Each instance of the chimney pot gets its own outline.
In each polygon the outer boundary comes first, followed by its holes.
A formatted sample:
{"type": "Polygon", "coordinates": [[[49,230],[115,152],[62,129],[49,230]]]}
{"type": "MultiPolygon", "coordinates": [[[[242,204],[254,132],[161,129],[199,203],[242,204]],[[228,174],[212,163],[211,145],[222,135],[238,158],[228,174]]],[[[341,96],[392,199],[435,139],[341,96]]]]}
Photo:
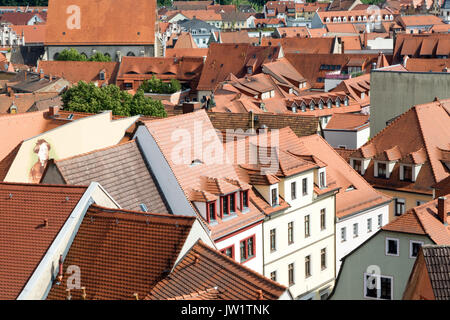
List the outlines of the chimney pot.
{"type": "Polygon", "coordinates": [[[60,255],[59,264],[59,268],[57,280],[58,280],[58,284],[62,282],[63,276],[63,260],[62,255],[60,255]]]}
{"type": "Polygon", "coordinates": [[[50,117],[55,116],[57,116],[59,113],[59,107],[57,106],[51,106],[49,107],[49,111],[48,113],[50,117]]]}
{"type": "Polygon", "coordinates": [[[446,202],[446,197],[442,196],[438,198],[438,217],[441,222],[446,223],[447,223],[447,218],[448,206],[446,202]]]}

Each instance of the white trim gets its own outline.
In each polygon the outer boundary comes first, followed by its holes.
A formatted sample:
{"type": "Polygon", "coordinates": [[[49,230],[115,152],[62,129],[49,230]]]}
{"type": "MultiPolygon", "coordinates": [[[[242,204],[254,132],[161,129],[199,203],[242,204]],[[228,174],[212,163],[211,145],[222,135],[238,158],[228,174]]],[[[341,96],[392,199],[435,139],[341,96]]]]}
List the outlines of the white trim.
{"type": "Polygon", "coordinates": [[[399,239],[386,237],[385,242],[385,255],[388,256],[399,256],[399,239]],[[397,245],[397,254],[392,254],[388,253],[388,241],[391,240],[396,241],[397,245]]]}

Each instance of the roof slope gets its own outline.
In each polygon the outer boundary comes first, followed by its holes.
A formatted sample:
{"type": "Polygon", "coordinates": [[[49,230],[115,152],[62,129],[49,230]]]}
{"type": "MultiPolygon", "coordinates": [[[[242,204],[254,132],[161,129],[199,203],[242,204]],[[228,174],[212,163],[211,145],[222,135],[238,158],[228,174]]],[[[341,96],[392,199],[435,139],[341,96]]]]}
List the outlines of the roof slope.
{"type": "Polygon", "coordinates": [[[429,277],[433,291],[436,300],[450,300],[450,245],[442,246],[436,246],[426,245],[422,247],[422,251],[424,258],[429,277]]]}
{"type": "MultiPolygon", "coordinates": [[[[422,205],[415,207],[383,227],[381,229],[388,231],[408,233],[423,235],[427,235],[438,245],[450,244],[450,227],[438,219],[437,212],[437,204],[438,200],[433,200],[422,205]]],[[[446,202],[446,207],[450,209],[450,197],[447,197],[446,202]]]]}
{"type": "Polygon", "coordinates": [[[38,185],[24,184],[0,183],[0,300],[14,300],[19,294],[46,252],[63,225],[88,187],[38,185]],[[44,226],[46,218],[48,225],[44,226]]]}
{"type": "MultiPolygon", "coordinates": [[[[115,300],[124,299],[135,299],[134,292],[142,297],[149,292],[158,281],[162,279],[163,275],[171,270],[189,233],[196,218],[157,214],[143,214],[138,212],[119,210],[113,210],[92,205],[87,212],[83,220],[64,261],[64,270],[71,265],[78,265],[82,271],[81,286],[86,288],[86,299],[90,300],[101,299],[115,300]]],[[[65,285],[54,284],[49,293],[47,299],[54,300],[61,300],[66,299],[67,294],[65,285]]],[[[71,293],[73,299],[81,299],[81,290],[74,289],[71,293]]],[[[62,283],[67,282],[64,278],[62,283]]]]}
{"type": "Polygon", "coordinates": [[[183,297],[188,300],[196,297],[186,295],[196,292],[203,291],[203,295],[210,291],[210,296],[204,296],[203,299],[214,300],[273,300],[277,299],[286,291],[285,287],[267,278],[240,264],[218,251],[211,248],[199,240],[191,249],[181,261],[177,265],[169,277],[159,282],[150,292],[146,299],[159,300],[183,297]]]}
{"type": "Polygon", "coordinates": [[[324,130],[328,129],[347,130],[359,130],[368,127],[369,115],[359,114],[344,113],[342,114],[333,114],[325,129],[324,130]]]}
{"type": "Polygon", "coordinates": [[[450,135],[450,98],[414,106],[391,123],[355,152],[352,157],[366,158],[379,157],[385,152],[396,148],[399,153],[399,162],[421,150],[425,151],[421,162],[422,166],[415,182],[401,181],[399,177],[400,165],[396,162],[389,179],[374,177],[374,164],[372,160],[364,174],[365,179],[373,185],[382,188],[393,188],[413,192],[418,192],[431,194],[431,187],[450,175],[448,170],[443,162],[445,153],[450,149],[449,139],[450,135]]]}
{"type": "Polygon", "coordinates": [[[48,9],[47,27],[45,41],[45,45],[62,45],[66,44],[79,45],[95,44],[106,45],[123,44],[136,45],[140,45],[144,44],[149,45],[154,44],[155,40],[156,1],[138,0],[122,0],[119,5],[109,0],[49,0],[48,9]],[[76,11],[70,11],[68,15],[66,11],[73,5],[78,6],[80,11],[80,27],[76,29],[76,11]]]}
{"type": "Polygon", "coordinates": [[[135,140],[125,143],[87,153],[66,159],[61,159],[54,162],[66,182],[71,185],[88,185],[93,181],[100,183],[105,189],[119,204],[124,209],[140,211],[140,204],[145,204],[150,212],[167,213],[171,213],[166,205],[164,197],[157,187],[157,183],[153,178],[147,167],[135,140]]]}

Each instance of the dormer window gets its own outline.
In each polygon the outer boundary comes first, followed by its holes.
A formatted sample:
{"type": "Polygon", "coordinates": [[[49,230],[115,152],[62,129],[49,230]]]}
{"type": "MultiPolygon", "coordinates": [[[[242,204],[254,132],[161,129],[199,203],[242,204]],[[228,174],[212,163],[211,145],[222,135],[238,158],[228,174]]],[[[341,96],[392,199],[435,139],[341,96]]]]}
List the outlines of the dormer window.
{"type": "Polygon", "coordinates": [[[318,105],[319,109],[323,109],[323,105],[324,106],[322,101],[320,101],[318,105]]]}
{"type": "Polygon", "coordinates": [[[275,206],[278,205],[278,190],[279,189],[275,188],[271,190],[271,204],[273,208],[275,206]]]}
{"type": "Polygon", "coordinates": [[[12,104],[9,109],[10,114],[16,114],[18,111],[18,109],[16,105],[14,104],[12,104]]]}
{"type": "Polygon", "coordinates": [[[249,205],[249,197],[248,195],[249,191],[247,190],[243,190],[245,191],[241,191],[241,198],[240,196],[241,202],[241,211],[248,209],[249,205]]]}
{"type": "Polygon", "coordinates": [[[406,165],[401,165],[401,167],[400,169],[402,174],[401,175],[401,180],[406,181],[413,181],[413,170],[412,166],[406,165]]]}
{"type": "Polygon", "coordinates": [[[221,217],[227,216],[231,214],[232,212],[236,212],[236,193],[233,193],[225,196],[221,196],[221,217]]]}
{"type": "Polygon", "coordinates": [[[380,178],[386,178],[386,170],[387,168],[386,163],[380,163],[379,161],[377,168],[378,166],[377,171],[377,176],[380,178]]]}
{"type": "Polygon", "coordinates": [[[210,202],[208,202],[206,203],[207,215],[207,219],[208,223],[217,220],[216,206],[216,202],[214,201],[210,202]]]}
{"type": "Polygon", "coordinates": [[[310,106],[310,110],[314,110],[314,105],[315,105],[313,101],[311,101],[310,106]]]}
{"type": "Polygon", "coordinates": [[[355,171],[356,171],[360,174],[362,174],[361,168],[362,170],[362,164],[361,160],[353,160],[353,167],[355,171]]]}
{"type": "Polygon", "coordinates": [[[325,172],[323,171],[319,173],[319,182],[320,188],[324,188],[326,187],[325,172]]]}
{"type": "Polygon", "coordinates": [[[99,79],[101,80],[105,80],[105,72],[103,71],[102,70],[99,74],[99,79]]]}
{"type": "Polygon", "coordinates": [[[339,98],[337,98],[335,103],[336,105],[336,107],[340,107],[340,102],[341,102],[339,98]]]}
{"type": "Polygon", "coordinates": [[[327,107],[330,108],[332,107],[332,103],[331,99],[327,101],[327,107]]]}
{"type": "Polygon", "coordinates": [[[348,106],[349,102],[349,98],[347,97],[345,97],[344,100],[344,105],[347,106],[348,106]]]}

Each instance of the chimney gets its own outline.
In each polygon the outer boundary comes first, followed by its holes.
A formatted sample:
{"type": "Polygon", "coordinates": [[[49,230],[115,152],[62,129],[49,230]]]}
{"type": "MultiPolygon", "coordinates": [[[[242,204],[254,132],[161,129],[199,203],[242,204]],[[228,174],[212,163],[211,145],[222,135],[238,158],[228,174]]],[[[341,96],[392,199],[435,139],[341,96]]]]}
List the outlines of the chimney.
{"type": "Polygon", "coordinates": [[[81,298],[82,296],[82,300],[86,300],[86,295],[87,297],[86,292],[86,288],[85,287],[81,287],[82,293],[81,298]]]}
{"type": "Polygon", "coordinates": [[[446,197],[442,196],[438,198],[438,216],[439,220],[445,224],[447,224],[447,213],[449,209],[448,205],[446,203],[446,197]]]}
{"type": "Polygon", "coordinates": [[[44,225],[44,227],[48,227],[48,219],[44,219],[43,227],[44,225]]]}
{"type": "Polygon", "coordinates": [[[59,264],[59,269],[57,279],[59,285],[62,281],[63,277],[63,260],[62,255],[60,255],[59,264]]]}
{"type": "Polygon", "coordinates": [[[49,117],[58,116],[59,114],[59,106],[50,106],[49,108],[48,115],[49,117]]]}

